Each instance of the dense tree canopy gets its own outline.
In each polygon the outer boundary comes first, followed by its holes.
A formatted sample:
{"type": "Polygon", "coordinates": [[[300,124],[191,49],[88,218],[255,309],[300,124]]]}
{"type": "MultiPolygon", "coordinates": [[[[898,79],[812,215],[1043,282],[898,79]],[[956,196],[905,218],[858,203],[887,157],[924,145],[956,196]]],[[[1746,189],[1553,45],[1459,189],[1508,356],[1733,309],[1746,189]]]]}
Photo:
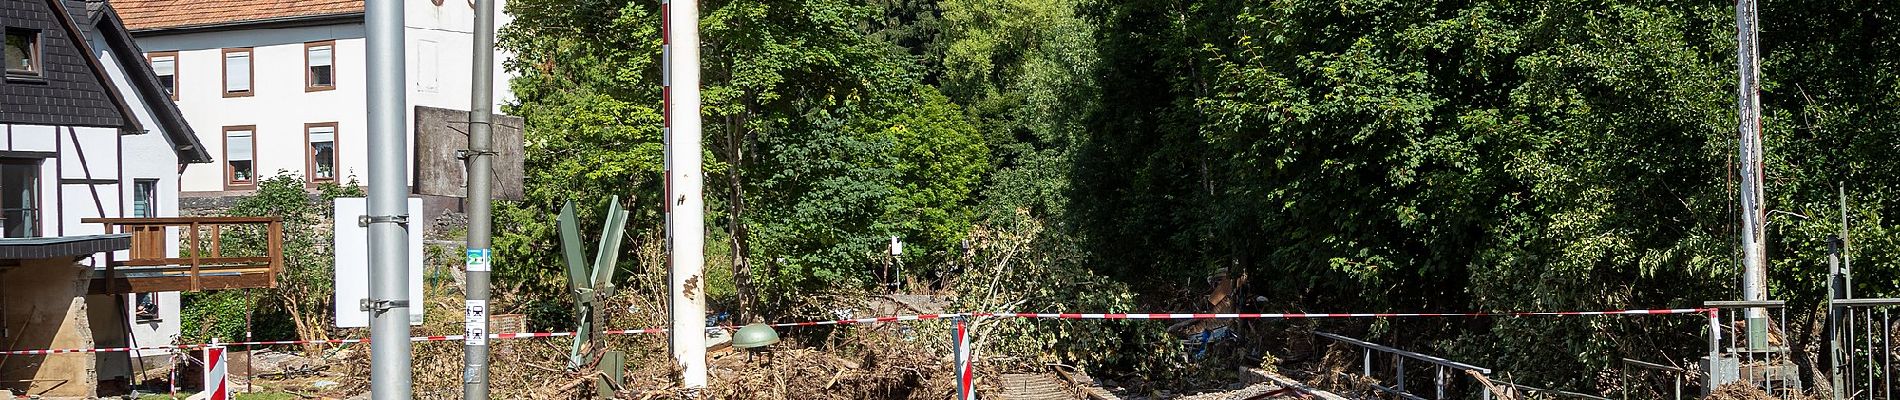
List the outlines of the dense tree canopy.
{"type": "MultiPolygon", "coordinates": [[[[902,236],[913,246],[902,261],[940,272],[975,259],[1041,263],[1049,274],[1083,274],[1106,291],[1128,291],[1145,307],[1183,308],[1216,269],[1246,272],[1254,278],[1247,290],[1280,305],[1326,311],[1542,310],[1688,306],[1736,296],[1734,13],[1728,4],[1664,0],[1410,1],[1388,0],[768,0],[703,2],[710,221],[741,293],[769,313],[809,310],[789,301],[803,294],[865,290],[887,237],[902,236]],[[1031,238],[1022,248],[999,245],[998,237],[1031,238]]],[[[1900,172],[1890,158],[1900,150],[1900,62],[1890,4],[1868,1],[1766,3],[1762,9],[1769,195],[1773,297],[1811,305],[1821,296],[1823,241],[1840,230],[1837,190],[1846,185],[1857,266],[1891,263],[1900,172]]],[[[552,231],[544,216],[566,198],[595,203],[613,194],[638,200],[636,227],[649,233],[659,225],[659,59],[657,2],[519,0],[508,5],[516,19],[502,43],[517,54],[514,113],[527,119],[529,199],[505,209],[501,253],[506,281],[551,277],[552,231]]],[[[1401,322],[1405,337],[1379,337],[1450,354],[1553,386],[1583,388],[1602,383],[1590,374],[1620,357],[1675,358],[1695,351],[1697,319],[1677,320],[1508,319],[1465,323],[1401,322]]],[[[1861,293],[1890,295],[1900,278],[1891,268],[1861,268],[1861,293]]],[[[1026,298],[1023,308],[1070,307],[1053,295],[1026,298]]]]}

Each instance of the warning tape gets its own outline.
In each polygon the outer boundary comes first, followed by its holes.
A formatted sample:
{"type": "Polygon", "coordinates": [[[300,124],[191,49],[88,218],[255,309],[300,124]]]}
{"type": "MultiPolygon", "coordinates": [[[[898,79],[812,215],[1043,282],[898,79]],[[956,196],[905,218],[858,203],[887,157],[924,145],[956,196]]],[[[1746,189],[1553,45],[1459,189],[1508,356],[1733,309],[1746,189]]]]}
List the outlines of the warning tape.
{"type": "MultiPolygon", "coordinates": [[[[1019,313],[1015,312],[993,313],[944,313],[796,322],[769,324],[773,327],[801,327],[835,325],[849,325],[948,319],[964,317],[1101,320],[1248,319],[1370,318],[1576,316],[1699,314],[1713,312],[1714,308],[1687,308],[1683,309],[1655,309],[1555,312],[1445,313],[1019,313]]],[[[251,341],[135,347],[21,350],[0,351],[0,355],[38,355],[199,349],[211,346],[236,346],[369,343],[370,338],[348,339],[251,341]]],[[[575,332],[534,332],[530,333],[506,333],[489,335],[493,339],[514,339],[568,337],[574,336],[575,332]]],[[[609,335],[662,334],[669,332],[668,327],[624,330],[605,330],[600,334],[609,335]]],[[[411,342],[453,341],[464,339],[465,335],[411,336],[411,342]]],[[[708,331],[737,329],[732,326],[706,327],[708,331]]]]}
{"type": "Polygon", "coordinates": [[[1461,317],[1510,317],[1533,316],[1653,315],[1680,314],[1704,314],[1714,309],[1708,308],[1690,308],[1686,309],[1658,309],[1558,312],[1453,313],[978,313],[973,315],[979,317],[1004,317],[1050,319],[1143,319],[1164,320],[1187,319],[1293,319],[1326,318],[1461,317]]]}

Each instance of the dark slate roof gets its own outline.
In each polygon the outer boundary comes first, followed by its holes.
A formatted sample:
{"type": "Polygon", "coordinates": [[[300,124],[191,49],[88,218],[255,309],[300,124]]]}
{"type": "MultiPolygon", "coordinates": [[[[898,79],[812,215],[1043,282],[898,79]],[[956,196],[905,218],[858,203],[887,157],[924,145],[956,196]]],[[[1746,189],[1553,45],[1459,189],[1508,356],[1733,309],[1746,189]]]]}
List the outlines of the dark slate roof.
{"type": "Polygon", "coordinates": [[[98,253],[129,249],[131,234],[107,234],[102,235],[67,236],[30,238],[0,238],[0,259],[40,259],[60,257],[83,256],[98,253]]]}
{"type": "Polygon", "coordinates": [[[150,64],[145,62],[144,51],[138,47],[114,7],[103,0],[86,0],[88,13],[94,29],[100,34],[107,48],[126,70],[128,80],[139,97],[154,113],[153,118],[163,131],[181,163],[208,163],[213,160],[171,97],[164,89],[150,64]]]}
{"type": "Polygon", "coordinates": [[[0,2],[0,26],[38,30],[40,34],[42,58],[42,79],[20,80],[9,78],[0,79],[0,123],[121,128],[124,133],[138,133],[144,131],[106,74],[99,60],[93,57],[86,39],[87,26],[76,23],[85,19],[85,0],[19,0],[0,2]]]}

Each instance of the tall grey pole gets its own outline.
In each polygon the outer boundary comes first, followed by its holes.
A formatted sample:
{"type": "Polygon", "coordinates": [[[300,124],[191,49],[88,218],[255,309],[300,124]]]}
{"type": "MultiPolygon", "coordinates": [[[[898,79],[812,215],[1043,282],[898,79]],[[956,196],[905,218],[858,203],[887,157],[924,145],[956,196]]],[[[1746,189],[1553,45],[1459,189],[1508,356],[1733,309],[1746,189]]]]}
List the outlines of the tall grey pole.
{"type": "Polygon", "coordinates": [[[407,187],[404,157],[407,141],[404,121],[406,114],[404,4],[399,0],[371,0],[366,3],[367,76],[368,158],[368,216],[360,220],[368,225],[369,236],[371,297],[364,305],[372,314],[372,356],[371,395],[376,400],[405,400],[411,398],[411,352],[407,284],[407,187]]]}
{"type": "MultiPolygon", "coordinates": [[[[1739,83],[1738,87],[1740,152],[1740,201],[1742,210],[1743,288],[1743,299],[1750,301],[1767,300],[1766,285],[1767,261],[1765,243],[1765,210],[1763,202],[1763,170],[1761,132],[1761,108],[1759,100],[1759,51],[1757,45],[1757,0],[1737,0],[1736,6],[1739,83]]],[[[1754,308],[1747,311],[1750,348],[1766,347],[1768,318],[1764,309],[1754,308]]]]}
{"type": "Polygon", "coordinates": [[[667,195],[665,202],[670,268],[670,347],[680,370],[681,385],[694,395],[706,387],[707,375],[705,321],[706,311],[704,268],[704,217],[699,73],[698,2],[694,0],[662,0],[664,65],[663,78],[665,105],[665,155],[667,195]]]}
{"type": "Polygon", "coordinates": [[[1850,221],[1847,206],[1847,199],[1845,193],[1845,187],[1844,182],[1839,185],[1839,205],[1842,225],[1840,234],[1841,260],[1841,273],[1844,277],[1842,284],[1841,298],[1853,299],[1853,292],[1851,260],[1851,250],[1850,221]]]}
{"type": "Polygon", "coordinates": [[[490,255],[491,213],[491,164],[494,153],[491,146],[494,45],[494,0],[476,0],[471,87],[469,146],[466,153],[468,165],[468,219],[465,302],[464,400],[484,400],[488,398],[488,349],[487,345],[491,259],[490,255]]]}
{"type": "Polygon", "coordinates": [[[1828,241],[1829,254],[1827,259],[1830,270],[1828,285],[1829,298],[1825,329],[1828,340],[1829,364],[1829,375],[1832,400],[1844,400],[1846,388],[1844,386],[1843,373],[1844,367],[1842,334],[1840,327],[1842,320],[1841,308],[1834,305],[1834,301],[1848,298],[1843,293],[1845,280],[1841,266],[1842,241],[1839,237],[1828,241]]]}

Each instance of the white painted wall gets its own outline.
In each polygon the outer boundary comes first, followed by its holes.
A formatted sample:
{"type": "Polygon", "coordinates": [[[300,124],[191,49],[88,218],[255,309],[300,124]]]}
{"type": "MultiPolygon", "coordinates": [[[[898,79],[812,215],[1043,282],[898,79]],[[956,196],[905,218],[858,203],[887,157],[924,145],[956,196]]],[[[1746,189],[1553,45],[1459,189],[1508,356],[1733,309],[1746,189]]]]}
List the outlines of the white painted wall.
{"type": "MultiPolygon", "coordinates": [[[[145,62],[144,60],[120,60],[113,56],[101,38],[92,37],[91,46],[116,88],[120,91],[142,126],[149,130],[144,134],[121,137],[123,152],[121,161],[123,165],[119,197],[121,217],[133,217],[134,183],[139,180],[156,180],[155,217],[178,217],[179,159],[172,142],[154,116],[161,105],[147,104],[129,80],[130,73],[126,68],[127,64],[145,62]]],[[[138,347],[169,344],[180,334],[180,300],[178,291],[158,293],[159,319],[155,322],[139,323],[134,315],[126,315],[127,323],[131,328],[131,346],[138,347]]],[[[167,234],[166,257],[177,257],[179,252],[177,230],[171,229],[167,234]]],[[[124,296],[124,310],[137,310],[136,296],[124,296]]],[[[133,357],[154,357],[168,354],[162,351],[134,352],[133,357]]],[[[216,167],[210,164],[187,165],[187,168],[201,170],[216,167]]],[[[129,250],[115,255],[119,259],[129,258],[129,250]]]]}
{"type": "Polygon", "coordinates": [[[61,184],[61,180],[120,180],[118,168],[119,133],[117,128],[73,127],[34,125],[0,124],[0,130],[6,137],[0,149],[5,151],[54,153],[52,157],[42,159],[40,179],[40,237],[89,235],[105,233],[102,225],[81,223],[81,219],[99,217],[117,217],[123,208],[119,198],[120,184],[91,185],[83,184],[61,184]]]}
{"type": "MultiPolygon", "coordinates": [[[[223,126],[256,125],[257,170],[263,178],[283,172],[304,175],[307,157],[304,123],[337,122],[338,176],[343,180],[367,177],[364,43],[364,28],[360,21],[345,24],[275,29],[256,29],[143,36],[136,38],[141,48],[148,52],[178,51],[179,106],[217,162],[209,167],[188,169],[182,177],[183,192],[215,192],[225,190],[223,126]],[[336,90],[304,92],[305,67],[304,42],[335,40],[336,90]],[[223,48],[253,47],[254,97],[223,98],[223,48]]],[[[473,9],[465,0],[447,0],[439,7],[429,0],[407,0],[406,32],[409,91],[406,120],[413,121],[413,108],[417,105],[467,110],[471,69],[473,9]]],[[[514,101],[506,83],[509,76],[498,67],[508,54],[498,51],[495,105],[514,101]]],[[[497,13],[498,27],[510,20],[504,13],[497,13]]],[[[407,158],[413,160],[413,140],[407,158]]],[[[413,138],[413,122],[407,126],[413,138]]],[[[413,180],[413,167],[406,169],[413,180]]]]}

